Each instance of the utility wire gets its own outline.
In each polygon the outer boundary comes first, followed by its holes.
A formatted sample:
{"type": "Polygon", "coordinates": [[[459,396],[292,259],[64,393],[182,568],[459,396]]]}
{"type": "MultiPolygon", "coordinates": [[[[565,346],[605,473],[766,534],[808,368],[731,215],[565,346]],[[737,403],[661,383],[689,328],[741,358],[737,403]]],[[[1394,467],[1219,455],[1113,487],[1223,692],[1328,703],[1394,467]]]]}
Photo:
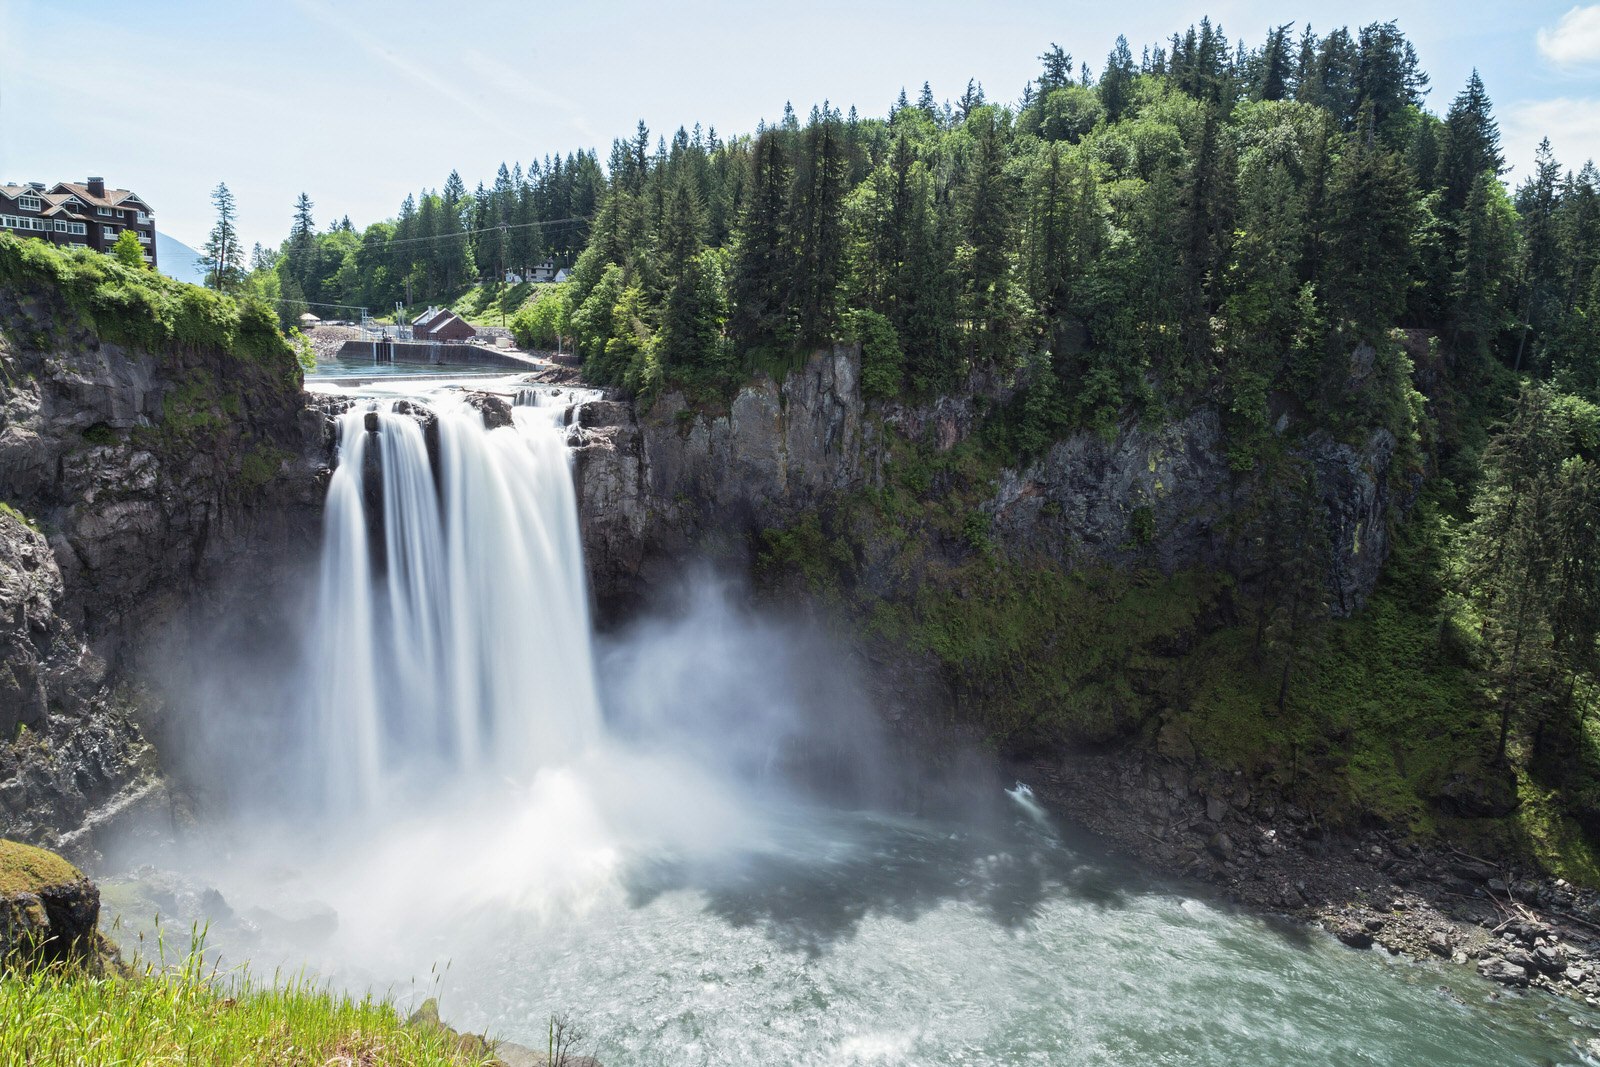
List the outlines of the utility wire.
{"type": "Polygon", "coordinates": [[[583,217],[575,217],[553,220],[524,223],[499,225],[430,236],[425,236],[390,240],[389,246],[435,241],[496,231],[506,231],[527,228],[553,226],[592,221],[595,215],[583,217]]]}

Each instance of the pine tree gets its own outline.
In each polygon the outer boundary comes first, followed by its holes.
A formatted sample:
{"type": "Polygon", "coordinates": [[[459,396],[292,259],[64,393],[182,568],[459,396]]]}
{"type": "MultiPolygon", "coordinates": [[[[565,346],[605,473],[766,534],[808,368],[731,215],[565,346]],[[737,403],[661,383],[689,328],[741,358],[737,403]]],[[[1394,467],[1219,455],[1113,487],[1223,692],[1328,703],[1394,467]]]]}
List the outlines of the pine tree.
{"type": "Polygon", "coordinates": [[[1534,171],[1518,191],[1515,203],[1521,231],[1521,259],[1519,287],[1519,336],[1513,369],[1521,370],[1525,355],[1534,366],[1540,365],[1542,348],[1558,331],[1564,311],[1563,288],[1557,214],[1560,194],[1560,170],[1547,139],[1542,140],[1536,153],[1534,171]]]}
{"type": "Polygon", "coordinates": [[[1415,200],[1408,172],[1401,161],[1364,137],[1357,137],[1347,146],[1330,173],[1321,237],[1317,290],[1331,322],[1349,324],[1359,336],[1373,341],[1389,329],[1404,307],[1411,263],[1410,246],[1416,223],[1415,200]]]}
{"type": "Polygon", "coordinates": [[[310,241],[314,237],[316,230],[312,212],[314,205],[306,192],[302,192],[298,197],[295,204],[294,219],[291,229],[291,242],[297,244],[310,241]]]}
{"type": "Polygon", "coordinates": [[[778,129],[766,129],[758,134],[751,154],[750,191],[739,230],[735,259],[731,332],[743,347],[755,347],[786,335],[788,298],[794,266],[794,254],[790,234],[789,193],[793,172],[786,132],[778,129]]]}
{"type": "Polygon", "coordinates": [[[453,168],[442,190],[442,195],[446,205],[453,208],[457,206],[466,196],[465,186],[458,172],[453,168]]]}
{"type": "Polygon", "coordinates": [[[1457,336],[1487,347],[1513,322],[1514,272],[1518,253],[1515,212],[1496,174],[1485,170],[1479,174],[1457,219],[1455,255],[1451,280],[1452,318],[1457,336]]]}
{"type": "Polygon", "coordinates": [[[973,135],[973,145],[961,199],[964,228],[961,254],[968,280],[963,295],[964,316],[968,322],[971,350],[977,358],[1002,360],[1016,354],[1008,350],[1012,339],[1010,237],[1015,196],[1011,178],[1006,171],[1007,150],[1002,120],[992,108],[979,112],[969,126],[973,135]]]}
{"type": "Polygon", "coordinates": [[[795,170],[793,213],[797,249],[792,288],[792,304],[802,343],[826,343],[834,339],[841,311],[838,301],[844,245],[843,206],[847,168],[840,115],[825,104],[820,111],[814,111],[804,135],[802,151],[795,170]]]}
{"type": "Polygon", "coordinates": [[[1504,169],[1498,126],[1492,114],[1492,106],[1478,72],[1474,69],[1466,86],[1453,102],[1445,121],[1445,135],[1440,167],[1440,183],[1444,192],[1446,210],[1453,216],[1465,208],[1480,175],[1487,172],[1497,177],[1504,169]]]}
{"type": "Polygon", "coordinates": [[[1360,105],[1371,107],[1374,126],[1378,136],[1391,148],[1399,148],[1406,128],[1408,109],[1421,104],[1421,94],[1427,83],[1426,76],[1420,73],[1413,48],[1404,38],[1394,21],[1370,24],[1360,31],[1358,46],[1359,55],[1357,77],[1360,105]]]}
{"type": "Polygon", "coordinates": [[[236,203],[233,195],[224,182],[219,182],[212,192],[211,199],[217,214],[216,221],[203,248],[203,262],[207,271],[206,284],[217,291],[230,292],[236,289],[243,277],[242,256],[236,225],[236,203]]]}
{"type": "Polygon", "coordinates": [[[1108,55],[1105,69],[1098,87],[1101,103],[1108,121],[1115,122],[1121,118],[1132,102],[1133,84],[1136,72],[1126,36],[1119,35],[1112,50],[1108,55]]]}
{"type": "Polygon", "coordinates": [[[1256,58],[1256,68],[1250,91],[1251,99],[1272,101],[1287,99],[1293,75],[1293,60],[1287,35],[1292,24],[1285,24],[1271,29],[1261,51],[1256,58]]]}
{"type": "MultiPolygon", "coordinates": [[[[1562,590],[1558,552],[1576,531],[1563,532],[1561,472],[1570,449],[1553,394],[1543,386],[1525,386],[1510,417],[1484,451],[1480,484],[1472,503],[1473,518],[1465,530],[1465,590],[1479,605],[1482,633],[1491,657],[1491,668],[1500,682],[1498,760],[1505,760],[1509,733],[1530,681],[1545,665],[1553,641],[1552,622],[1562,590]]],[[[1569,604],[1559,609],[1569,633],[1577,632],[1569,604]]],[[[1578,575],[1569,571],[1566,595],[1578,595],[1578,575]]],[[[1587,604],[1588,615],[1600,614],[1600,604],[1587,604]]],[[[1580,550],[1581,541],[1571,541],[1572,548],[1580,550]]]]}

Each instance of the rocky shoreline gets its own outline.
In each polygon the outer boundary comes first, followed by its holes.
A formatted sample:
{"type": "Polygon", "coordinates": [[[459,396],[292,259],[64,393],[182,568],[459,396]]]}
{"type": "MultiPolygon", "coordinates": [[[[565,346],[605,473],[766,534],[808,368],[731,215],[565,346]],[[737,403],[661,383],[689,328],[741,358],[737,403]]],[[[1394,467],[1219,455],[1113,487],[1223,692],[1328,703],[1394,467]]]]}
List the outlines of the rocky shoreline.
{"type": "Polygon", "coordinates": [[[1244,787],[1207,794],[1192,786],[1178,764],[1081,754],[1020,764],[1016,769],[1045,806],[1105,841],[1113,851],[1164,873],[1207,882],[1242,907],[1322,926],[1354,951],[1375,949],[1472,968],[1483,978],[1507,988],[1541,990],[1600,1009],[1600,893],[1444,846],[1422,844],[1394,831],[1373,829],[1356,834],[1329,831],[1293,805],[1252,798],[1244,787]]]}

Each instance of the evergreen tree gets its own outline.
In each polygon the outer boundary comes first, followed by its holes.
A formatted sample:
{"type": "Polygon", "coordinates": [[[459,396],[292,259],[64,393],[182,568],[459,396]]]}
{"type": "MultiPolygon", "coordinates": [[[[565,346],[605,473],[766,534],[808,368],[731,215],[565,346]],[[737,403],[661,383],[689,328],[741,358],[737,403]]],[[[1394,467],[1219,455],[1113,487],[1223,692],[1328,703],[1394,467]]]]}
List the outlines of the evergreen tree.
{"type": "Polygon", "coordinates": [[[1481,175],[1486,172],[1497,177],[1504,169],[1497,121],[1492,116],[1492,107],[1479,74],[1474,69],[1466,86],[1453,102],[1445,121],[1445,134],[1439,169],[1445,207],[1452,217],[1464,209],[1481,175]]]}
{"type": "Polygon", "coordinates": [[[792,211],[798,256],[793,267],[792,300],[800,342],[825,343],[834,339],[840,316],[838,301],[844,245],[843,204],[847,171],[840,114],[824,105],[820,111],[814,111],[804,136],[796,169],[792,211]]]}
{"type": "Polygon", "coordinates": [[[206,269],[206,284],[217,291],[230,292],[236,289],[243,278],[242,255],[237,232],[235,198],[224,182],[219,182],[212,192],[211,199],[216,212],[216,221],[203,248],[203,264],[206,269]]]}
{"type": "Polygon", "coordinates": [[[786,131],[768,128],[757,135],[751,155],[750,191],[738,235],[735,262],[731,332],[744,347],[756,347],[787,335],[788,300],[794,267],[794,254],[790,231],[789,194],[793,170],[786,131]]]}
{"type": "Polygon", "coordinates": [[[1114,122],[1120,120],[1132,102],[1133,84],[1137,73],[1126,37],[1119,34],[1112,50],[1108,55],[1105,69],[1098,86],[1100,99],[1107,121],[1114,122]]]}
{"type": "Polygon", "coordinates": [[[1358,336],[1375,341],[1395,320],[1405,305],[1411,263],[1410,244],[1416,227],[1415,200],[1408,172],[1400,160],[1364,136],[1349,142],[1330,173],[1316,282],[1321,302],[1333,323],[1348,325],[1358,336]]]}
{"type": "Polygon", "coordinates": [[[1270,30],[1266,41],[1256,60],[1256,69],[1251,88],[1251,100],[1281,100],[1288,97],[1294,71],[1288,33],[1291,24],[1284,24],[1270,30]]]}

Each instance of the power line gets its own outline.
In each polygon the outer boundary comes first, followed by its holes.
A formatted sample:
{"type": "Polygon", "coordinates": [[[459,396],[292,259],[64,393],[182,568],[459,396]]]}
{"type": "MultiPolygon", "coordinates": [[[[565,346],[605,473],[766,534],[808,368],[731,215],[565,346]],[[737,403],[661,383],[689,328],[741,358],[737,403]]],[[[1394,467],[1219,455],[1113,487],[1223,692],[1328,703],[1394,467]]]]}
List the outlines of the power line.
{"type": "Polygon", "coordinates": [[[499,230],[503,232],[511,230],[535,227],[555,226],[567,224],[592,221],[595,215],[583,217],[575,217],[553,220],[524,223],[499,225],[469,230],[458,231],[451,233],[391,240],[388,246],[392,246],[429,241],[435,241],[462,236],[467,236],[499,230]]]}
{"type": "Polygon", "coordinates": [[[301,299],[288,298],[279,296],[274,302],[280,304],[292,304],[313,307],[335,308],[345,310],[366,311],[370,309],[366,306],[359,306],[320,302],[314,302],[301,299]]]}

